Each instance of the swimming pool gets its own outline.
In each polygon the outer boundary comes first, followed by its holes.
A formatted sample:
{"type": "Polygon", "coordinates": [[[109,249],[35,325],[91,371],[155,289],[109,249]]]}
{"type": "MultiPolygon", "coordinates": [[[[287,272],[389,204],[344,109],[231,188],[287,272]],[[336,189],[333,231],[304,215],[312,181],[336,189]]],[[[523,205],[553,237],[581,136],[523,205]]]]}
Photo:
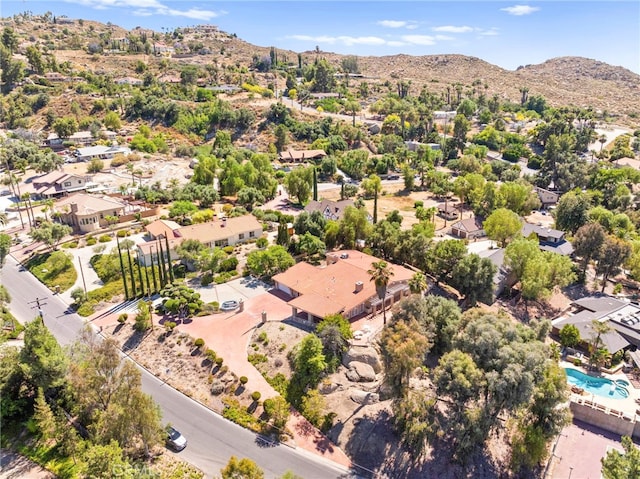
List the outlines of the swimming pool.
{"type": "Polygon", "coordinates": [[[623,380],[618,380],[614,381],[606,378],[590,376],[578,370],[571,368],[565,368],[568,383],[574,385],[583,389],[587,392],[595,395],[612,399],[624,399],[629,396],[629,392],[627,388],[628,382],[623,380]]]}

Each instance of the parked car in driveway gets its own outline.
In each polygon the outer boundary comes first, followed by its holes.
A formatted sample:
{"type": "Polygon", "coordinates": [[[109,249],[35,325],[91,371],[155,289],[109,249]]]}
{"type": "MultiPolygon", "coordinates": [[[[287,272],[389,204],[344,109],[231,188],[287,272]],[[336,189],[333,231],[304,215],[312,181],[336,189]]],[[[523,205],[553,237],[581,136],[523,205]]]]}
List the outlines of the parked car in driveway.
{"type": "Polygon", "coordinates": [[[166,427],[167,435],[167,445],[172,449],[177,452],[182,451],[187,445],[187,441],[185,437],[181,433],[171,426],[166,427]]]}

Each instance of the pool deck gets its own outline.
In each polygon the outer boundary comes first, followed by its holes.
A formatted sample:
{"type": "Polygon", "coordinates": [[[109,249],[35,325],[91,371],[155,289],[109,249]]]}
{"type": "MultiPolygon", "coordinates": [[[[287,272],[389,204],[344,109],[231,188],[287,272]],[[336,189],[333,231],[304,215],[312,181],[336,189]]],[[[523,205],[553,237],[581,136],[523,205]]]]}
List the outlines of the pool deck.
{"type": "MultiPolygon", "coordinates": [[[[605,397],[586,392],[581,395],[571,393],[571,400],[578,400],[589,401],[595,405],[600,405],[605,410],[611,414],[630,416],[634,417],[634,421],[640,421],[640,414],[636,414],[640,409],[640,404],[636,403],[636,399],[640,399],[640,389],[636,389],[632,384],[626,374],[621,373],[611,374],[602,373],[598,376],[612,380],[623,380],[627,382],[625,386],[629,392],[629,397],[617,399],[605,397]]],[[[571,368],[593,376],[597,376],[582,367],[578,367],[569,362],[561,361],[560,366],[564,368],[571,368]]]]}

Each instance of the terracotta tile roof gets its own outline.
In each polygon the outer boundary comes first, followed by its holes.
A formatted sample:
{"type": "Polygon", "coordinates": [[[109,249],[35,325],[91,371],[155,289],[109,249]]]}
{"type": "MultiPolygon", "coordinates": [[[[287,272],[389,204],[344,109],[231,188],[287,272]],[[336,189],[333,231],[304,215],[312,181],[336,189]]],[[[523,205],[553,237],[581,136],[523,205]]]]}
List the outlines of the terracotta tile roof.
{"type": "Polygon", "coordinates": [[[180,229],[180,225],[174,221],[168,220],[161,220],[161,219],[152,222],[145,227],[145,229],[152,237],[157,238],[161,236],[166,237],[170,239],[175,237],[175,231],[180,229]]]}
{"type": "Polygon", "coordinates": [[[326,156],[326,152],[320,149],[316,150],[295,150],[291,149],[280,153],[279,157],[281,160],[298,161],[307,159],[311,159],[322,158],[326,156]]]}
{"type": "MultiPolygon", "coordinates": [[[[301,294],[288,302],[293,306],[321,318],[327,315],[342,312],[348,312],[373,297],[377,297],[375,286],[368,273],[373,263],[379,261],[378,258],[353,250],[333,252],[327,256],[328,262],[336,260],[325,267],[315,267],[303,262],[297,264],[283,273],[274,276],[273,280],[301,294]],[[362,282],[362,289],[357,291],[356,282],[362,282]]],[[[395,283],[406,282],[414,275],[413,271],[401,266],[389,263],[394,274],[391,278],[390,287],[395,283]]]]}
{"type": "MultiPolygon", "coordinates": [[[[166,243],[164,239],[160,240],[155,240],[141,243],[136,246],[143,255],[149,255],[152,250],[154,254],[159,252],[158,242],[160,243],[166,256],[166,243]]],[[[172,238],[168,240],[170,250],[174,251],[184,240],[183,238],[172,238]]]]}

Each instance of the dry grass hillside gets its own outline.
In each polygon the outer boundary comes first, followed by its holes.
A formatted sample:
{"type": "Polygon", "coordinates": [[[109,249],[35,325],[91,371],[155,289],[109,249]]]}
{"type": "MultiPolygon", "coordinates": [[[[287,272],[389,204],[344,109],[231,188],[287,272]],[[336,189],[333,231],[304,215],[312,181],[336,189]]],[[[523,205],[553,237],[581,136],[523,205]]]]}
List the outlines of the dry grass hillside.
{"type": "MultiPolygon", "coordinates": [[[[385,83],[388,79],[393,85],[397,80],[411,81],[411,93],[418,94],[423,86],[434,92],[443,92],[457,84],[463,85],[463,95],[474,92],[519,102],[521,88],[528,88],[530,95],[542,95],[552,107],[570,105],[604,111],[615,117],[617,122],[635,126],[640,125],[640,76],[626,69],[590,59],[577,57],[553,58],[541,64],[521,66],[515,71],[506,70],[477,58],[460,55],[437,55],[421,56],[396,55],[377,57],[358,57],[358,65],[369,83],[385,83]]],[[[223,73],[228,66],[249,67],[254,56],[263,57],[268,56],[270,47],[253,45],[222,31],[204,33],[184,31],[181,38],[175,38],[168,34],[139,29],[129,32],[114,25],[90,21],[76,22],[63,25],[46,22],[41,18],[2,19],[3,26],[11,26],[18,34],[22,42],[35,42],[53,47],[52,51],[60,61],[68,61],[77,69],[117,75],[132,75],[137,61],[141,60],[158,69],[161,59],[150,55],[88,55],[86,46],[104,37],[123,38],[128,34],[154,36],[155,40],[171,46],[201,43],[209,53],[193,55],[187,58],[170,58],[169,72],[177,72],[185,64],[216,65],[222,73],[218,78],[219,83],[238,81],[239,77],[223,73]]],[[[305,51],[301,53],[303,62],[310,63],[317,57],[325,58],[338,68],[344,56],[328,52],[305,51]]],[[[292,65],[297,65],[298,52],[278,50],[278,56],[292,65]]],[[[271,74],[258,75],[257,80],[265,83],[274,78],[271,74]]]]}

